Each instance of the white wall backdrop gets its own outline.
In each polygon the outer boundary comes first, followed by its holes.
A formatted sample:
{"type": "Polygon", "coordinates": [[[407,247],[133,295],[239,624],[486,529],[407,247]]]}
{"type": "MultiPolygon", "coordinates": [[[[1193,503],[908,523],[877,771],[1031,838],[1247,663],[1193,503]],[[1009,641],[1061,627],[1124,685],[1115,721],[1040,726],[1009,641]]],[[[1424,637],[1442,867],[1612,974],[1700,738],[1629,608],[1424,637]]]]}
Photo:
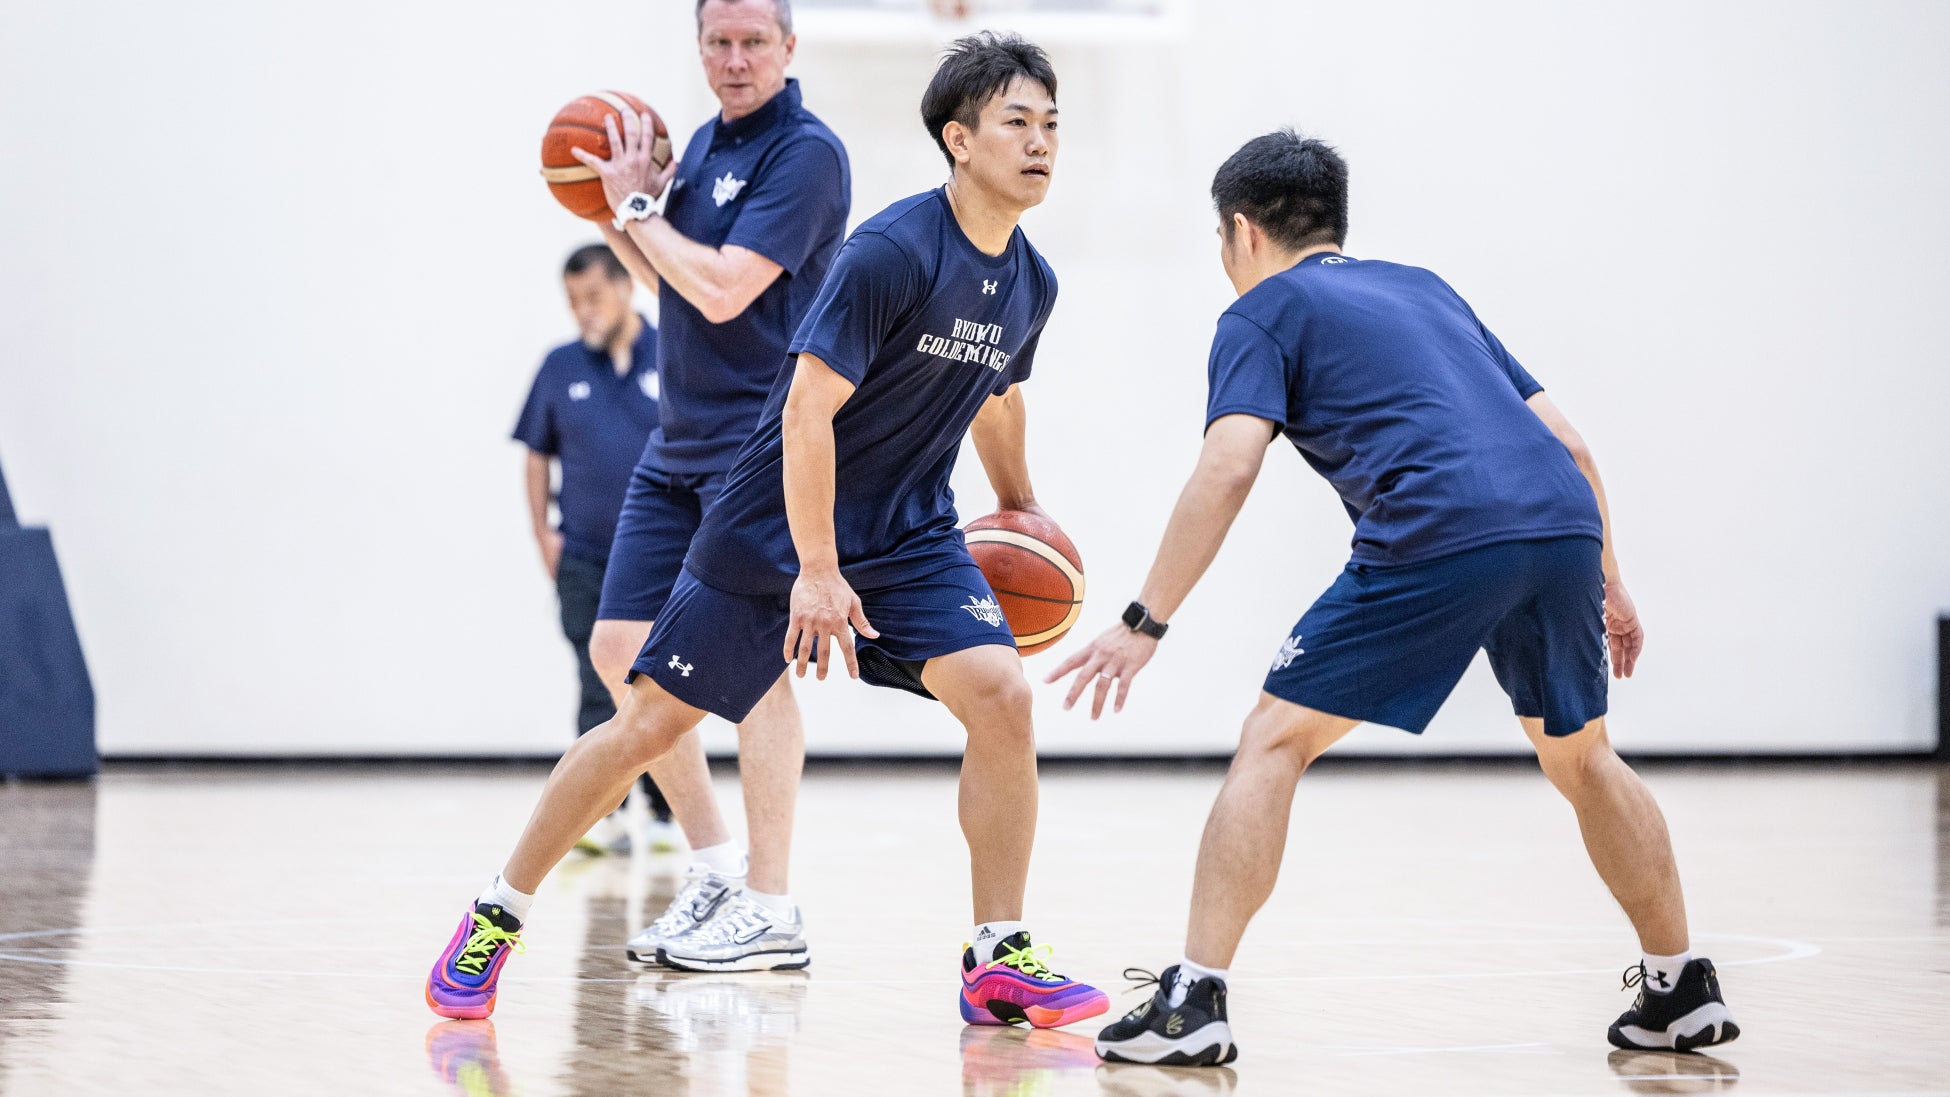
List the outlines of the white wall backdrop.
{"type": "MultiPolygon", "coordinates": [[[[1029,396],[1039,494],[1083,550],[1093,586],[1080,634],[1105,627],[1134,591],[1200,439],[1205,341],[1230,292],[1216,264],[1206,184],[1221,159],[1250,135],[1290,123],[1339,143],[1354,168],[1352,253],[1432,266],[1462,291],[1584,431],[1606,472],[1626,575],[1649,627],[1640,677],[1614,689],[1614,735],[1649,751],[1879,751],[1934,744],[1933,615],[1950,605],[1950,341],[1943,326],[1950,187],[1950,7],[1937,3],[1295,3],[1201,0],[1178,37],[1056,40],[1066,135],[1051,200],[1025,223],[1064,281],[1029,396]]],[[[685,136],[711,109],[695,58],[689,2],[141,3],[0,6],[0,454],[24,519],[52,525],[100,697],[102,748],[110,754],[490,754],[557,750],[570,735],[573,671],[524,522],[518,448],[505,436],[541,352],[572,334],[556,275],[564,253],[594,235],[552,204],[535,173],[539,133],[559,103],[597,86],[639,91],[685,136]]],[[[1280,638],[1344,560],[1350,528],[1329,490],[1280,448],[1216,566],[1120,717],[1094,727],[1043,698],[1042,741],[1050,753],[1225,751],[1280,638]]],[[[927,40],[821,40],[809,16],[795,74],[853,154],[855,221],[943,176],[915,107],[933,59],[927,40]]],[[[958,748],[955,727],[937,707],[851,682],[803,688],[814,751],[943,752],[958,748]]],[[[1356,734],[1360,750],[1518,750],[1507,706],[1479,666],[1423,741],[1378,728],[1356,734]]],[[[966,517],[992,504],[971,454],[960,477],[966,517]]]]}

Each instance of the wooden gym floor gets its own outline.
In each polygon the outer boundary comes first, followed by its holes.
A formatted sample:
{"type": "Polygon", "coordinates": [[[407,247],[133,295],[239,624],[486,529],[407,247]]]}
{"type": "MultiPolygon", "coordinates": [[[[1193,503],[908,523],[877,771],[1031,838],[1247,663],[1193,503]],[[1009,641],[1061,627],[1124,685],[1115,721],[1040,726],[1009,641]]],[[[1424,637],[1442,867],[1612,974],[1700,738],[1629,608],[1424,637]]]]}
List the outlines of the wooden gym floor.
{"type": "MultiPolygon", "coordinates": [[[[807,912],[814,960],[809,973],[690,977],[632,968],[619,946],[668,900],[681,857],[571,861],[548,881],[492,1024],[438,1022],[421,1000],[421,980],[465,903],[496,869],[545,775],[539,767],[118,767],[93,784],[0,784],[0,1094],[631,1094],[680,1095],[953,1094],[1019,1097],[1263,1094],[1546,1095],[1735,1092],[1741,1094],[1950,1094],[1950,770],[1926,765],[1645,766],[1677,839],[1699,951],[1715,959],[1744,1036],[1712,1057],[1611,1053],[1603,1030],[1628,1001],[1618,977],[1637,954],[1628,929],[1584,860],[1571,814],[1533,770],[1511,766],[1367,763],[1323,766],[1303,781],[1282,883],[1236,963],[1231,1002],[1242,1056],[1233,1069],[1197,1072],[1098,1066],[1088,1047],[1099,1020],[1052,1033],[962,1027],[953,1004],[958,946],[967,932],[965,860],[954,818],[955,775],[948,767],[815,767],[803,788],[794,891],[807,912]]],[[[1064,972],[1100,983],[1124,1011],[1122,967],[1163,968],[1179,955],[1195,840],[1222,773],[1204,767],[1118,767],[1048,766],[1029,920],[1064,972]]]]}

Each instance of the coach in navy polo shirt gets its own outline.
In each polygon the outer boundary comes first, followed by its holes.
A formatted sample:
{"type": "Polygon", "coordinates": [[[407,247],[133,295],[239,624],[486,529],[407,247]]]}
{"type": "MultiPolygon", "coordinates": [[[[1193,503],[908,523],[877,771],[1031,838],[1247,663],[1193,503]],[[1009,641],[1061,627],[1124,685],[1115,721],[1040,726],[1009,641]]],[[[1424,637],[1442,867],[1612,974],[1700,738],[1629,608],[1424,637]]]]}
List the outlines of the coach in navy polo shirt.
{"type": "MultiPolygon", "coordinates": [[[[798,323],[807,312],[844,236],[851,180],[843,144],[804,105],[799,84],[784,75],[796,47],[789,0],[697,0],[698,49],[706,78],[722,109],[691,136],[680,159],[656,166],[641,118],[627,117],[611,139],[612,160],[578,153],[601,176],[616,222],[604,232],[612,248],[638,281],[660,293],[663,418],[635,470],[615,538],[590,652],[606,684],[619,691],[677,579],[693,537],[743,442],[751,435],[798,323]]],[[[690,946],[723,932],[735,941],[714,946],[713,970],[805,966],[799,914],[787,891],[791,826],[804,749],[800,715],[782,675],[739,726],[740,762],[751,854],[738,847],[718,810],[702,748],[695,736],[653,766],[702,869],[647,931],[628,942],[631,958],[683,967],[702,954],[690,946]],[[747,930],[763,920],[795,940],[790,948],[765,946],[747,930]]]]}
{"type": "MultiPolygon", "coordinates": [[[[581,696],[577,718],[578,735],[602,723],[616,713],[611,696],[590,660],[589,645],[610,548],[633,465],[659,419],[660,379],[657,356],[657,330],[631,309],[632,280],[609,248],[596,243],[575,251],[564,264],[564,286],[582,338],[551,350],[538,372],[512,436],[529,448],[525,482],[532,526],[545,566],[557,585],[562,629],[575,651],[580,670],[581,696]],[[550,523],[552,464],[560,462],[559,526],[550,523]]],[[[670,810],[647,775],[642,781],[656,817],[667,821],[670,810]]],[[[622,836],[613,823],[590,839],[600,847],[622,847],[622,836]]]]}

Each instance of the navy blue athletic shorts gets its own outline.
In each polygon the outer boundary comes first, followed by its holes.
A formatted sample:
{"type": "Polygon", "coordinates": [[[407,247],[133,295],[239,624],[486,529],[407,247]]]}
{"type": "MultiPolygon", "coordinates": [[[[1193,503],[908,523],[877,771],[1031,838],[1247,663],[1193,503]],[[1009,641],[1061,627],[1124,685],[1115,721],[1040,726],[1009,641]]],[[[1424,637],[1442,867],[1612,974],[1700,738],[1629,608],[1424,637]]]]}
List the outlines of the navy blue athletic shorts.
{"type": "MultiPolygon", "coordinates": [[[[783,650],[790,617],[789,596],[736,594],[707,585],[686,568],[680,575],[630,675],[644,674],[682,701],[736,723],[742,721],[786,669],[783,650]]],[[[929,696],[920,679],[921,666],[932,658],[987,644],[1015,645],[985,577],[971,560],[894,584],[856,591],[868,621],[880,634],[876,639],[855,638],[862,681],[929,696]]],[[[828,673],[846,673],[842,658],[835,652],[829,658],[828,673]]]]}
{"type": "Polygon", "coordinates": [[[1481,648],[1486,650],[1498,680],[1519,716],[1543,718],[1547,735],[1568,736],[1607,712],[1607,658],[1600,542],[1583,536],[1496,544],[1418,564],[1390,567],[1350,565],[1302,618],[1277,655],[1263,688],[1270,694],[1322,712],[1422,733],[1481,648]]]}
{"type": "Polygon", "coordinates": [[[699,527],[704,510],[715,500],[723,484],[724,474],[672,474],[640,464],[634,470],[619,517],[610,552],[597,614],[597,620],[655,621],[669,599],[691,541],[699,527]]]}

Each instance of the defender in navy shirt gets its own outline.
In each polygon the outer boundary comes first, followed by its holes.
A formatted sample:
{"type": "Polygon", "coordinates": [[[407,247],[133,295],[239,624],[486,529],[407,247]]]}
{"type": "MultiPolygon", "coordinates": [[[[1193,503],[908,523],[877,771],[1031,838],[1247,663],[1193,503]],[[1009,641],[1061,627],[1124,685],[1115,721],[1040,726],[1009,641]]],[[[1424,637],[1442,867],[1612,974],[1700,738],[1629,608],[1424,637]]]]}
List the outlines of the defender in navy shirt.
{"type": "MultiPolygon", "coordinates": [[[[1038,801],[1030,693],[1007,623],[958,534],[947,479],[960,441],[970,434],[1003,508],[1037,511],[1026,463],[1021,380],[1027,376],[1055,295],[1055,279],[1016,227],[1021,213],[1043,201],[1056,154],[1055,77],[1043,52],[1019,38],[978,34],[950,47],[922,100],[922,117],[952,169],[947,187],[897,204],[868,222],[845,248],[796,337],[789,378],[775,388],[763,428],[743,447],[724,491],[707,514],[690,558],[719,582],[686,567],[636,661],[618,718],[584,738],[559,764],[506,870],[476,906],[478,930],[464,923],[428,981],[435,1008],[459,1011],[491,997],[508,930],[492,920],[509,892],[530,895],[564,851],[577,821],[606,807],[627,774],[684,744],[706,712],[743,721],[793,660],[802,676],[810,661],[822,679],[837,653],[852,674],[939,698],[967,729],[959,814],[970,849],[975,928],[961,957],[957,1009],[964,1023],[1063,1026],[1105,1011],[1104,993],[1051,971],[1021,920],[1038,801]]],[[[658,950],[666,963],[717,971],[805,956],[796,917],[745,910],[658,950]]]]}
{"type": "Polygon", "coordinates": [[[1257,475],[1269,442],[1281,432],[1334,487],[1356,525],[1351,563],[1281,642],[1202,840],[1186,955],[1165,973],[1151,1004],[1101,1031],[1096,1048],[1106,1060],[1158,1062],[1178,1054],[1210,1066],[1236,1057],[1226,1014],[1225,980],[1246,923],[1273,890],[1297,782],[1309,763],[1364,720],[1421,732],[1480,650],[1485,652],[1548,776],[1574,806],[1593,861],[1639,933],[1645,994],[1607,1033],[1617,1047],[1692,1049],[1736,1037],[1710,961],[1691,957],[1679,882],[1663,820],[1647,789],[1611,749],[1605,729],[1607,640],[1612,673],[1630,676],[1644,637],[1612,551],[1601,480],[1587,447],[1535,381],[1446,283],[1426,270],[1346,256],[1347,166],[1332,148],[1286,130],[1250,141],[1221,168],[1213,184],[1225,269],[1240,298],[1222,317],[1212,345],[1206,439],[1197,470],[1181,496],[1146,584],[1119,624],[1058,666],[1051,680],[1076,672],[1065,707],[1094,685],[1093,719],[1114,686],[1117,708],[1167,630],[1166,623],[1212,560],[1257,475]]]}

